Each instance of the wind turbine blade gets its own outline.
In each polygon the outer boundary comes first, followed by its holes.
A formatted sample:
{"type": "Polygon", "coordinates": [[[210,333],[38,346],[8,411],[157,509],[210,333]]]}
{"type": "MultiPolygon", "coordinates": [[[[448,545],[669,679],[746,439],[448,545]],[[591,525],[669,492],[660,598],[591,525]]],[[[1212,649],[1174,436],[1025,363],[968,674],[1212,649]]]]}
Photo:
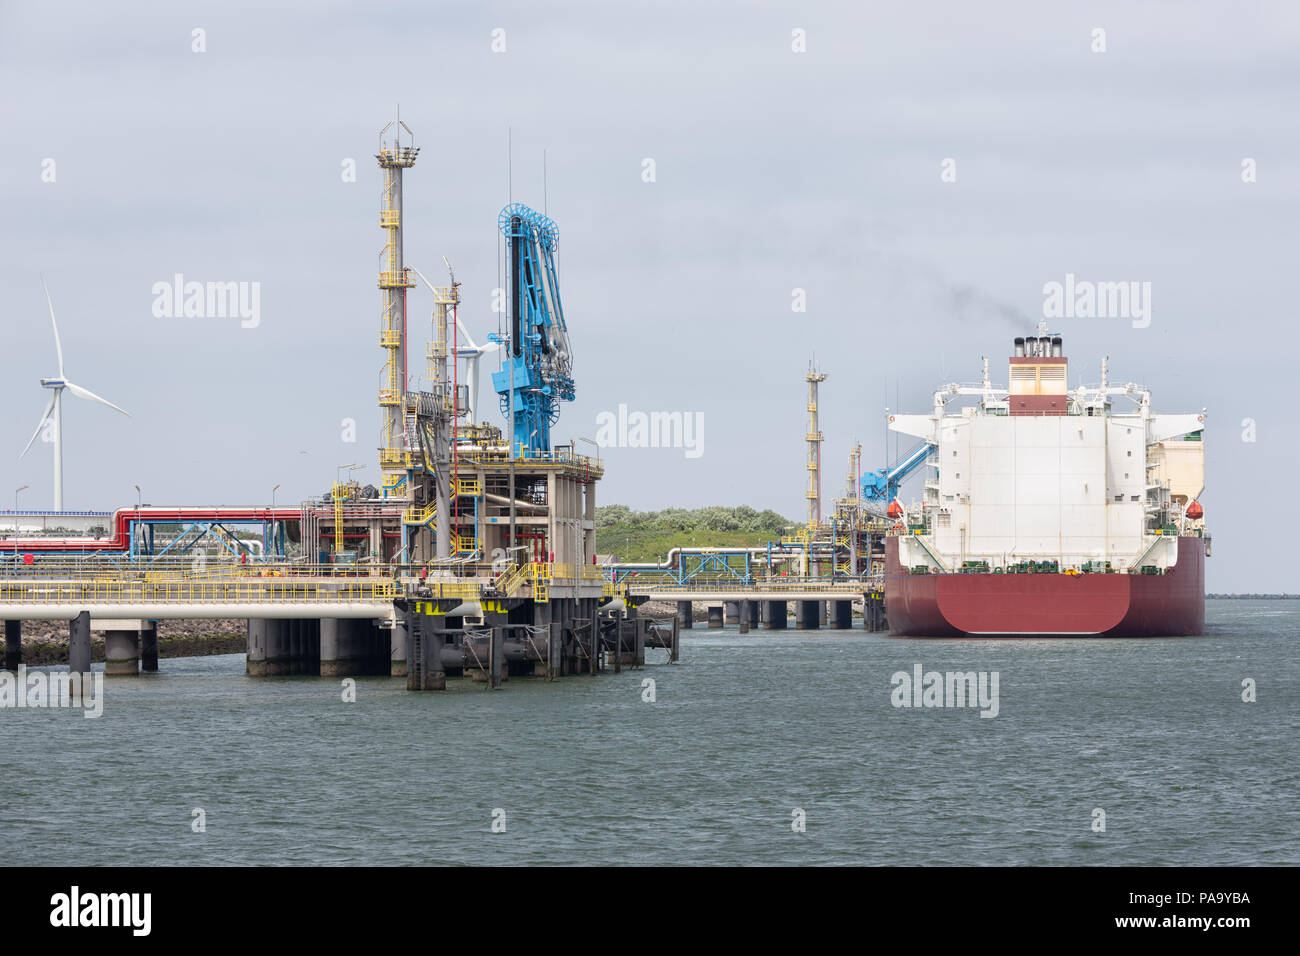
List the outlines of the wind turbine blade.
{"type": "Polygon", "coordinates": [[[459,331],[460,337],[468,344],[468,348],[472,350],[479,350],[478,346],[462,322],[457,317],[456,322],[456,326],[459,331]]]}
{"type": "Polygon", "coordinates": [[[435,288],[429,280],[417,269],[410,267],[413,272],[420,278],[431,291],[435,291],[435,288]]]}
{"type": "Polygon", "coordinates": [[[131,417],[127,411],[88,390],[70,382],[66,382],[66,388],[78,397],[95,401],[114,409],[129,417],[131,417]]]}
{"type": "Polygon", "coordinates": [[[50,415],[53,409],[57,392],[51,394],[49,401],[31,438],[19,456],[20,459],[25,456],[44,426],[50,415]]]}
{"type": "Polygon", "coordinates": [[[41,278],[42,286],[47,298],[56,347],[58,362],[58,370],[60,379],[64,377],[64,362],[60,339],[51,298],[49,291],[42,274],[41,278]]]}

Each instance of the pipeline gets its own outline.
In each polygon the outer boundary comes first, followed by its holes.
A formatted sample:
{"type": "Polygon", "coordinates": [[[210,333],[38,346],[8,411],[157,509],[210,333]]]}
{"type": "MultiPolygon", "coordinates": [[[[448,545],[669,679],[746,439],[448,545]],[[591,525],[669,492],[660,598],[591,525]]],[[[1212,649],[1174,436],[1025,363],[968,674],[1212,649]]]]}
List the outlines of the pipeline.
{"type": "Polygon", "coordinates": [[[0,553],[7,551],[18,552],[126,552],[130,546],[130,525],[132,520],[147,520],[155,522],[232,521],[297,521],[301,515],[300,507],[270,508],[266,507],[166,507],[145,506],[118,509],[114,514],[114,532],[111,538],[16,538],[0,540],[0,553]]]}

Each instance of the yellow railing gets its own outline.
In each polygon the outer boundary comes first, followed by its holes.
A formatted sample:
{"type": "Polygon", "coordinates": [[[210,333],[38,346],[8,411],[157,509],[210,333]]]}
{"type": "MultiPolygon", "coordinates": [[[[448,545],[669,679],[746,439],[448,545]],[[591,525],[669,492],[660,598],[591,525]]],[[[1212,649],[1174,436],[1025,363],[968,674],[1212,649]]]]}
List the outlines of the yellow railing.
{"type": "Polygon", "coordinates": [[[482,494],[482,483],[479,476],[475,475],[473,476],[461,477],[456,480],[454,493],[458,495],[473,496],[478,496],[482,494]]]}
{"type": "MultiPolygon", "coordinates": [[[[568,447],[545,452],[537,452],[524,449],[512,458],[516,464],[521,463],[543,465],[563,465],[589,469],[594,472],[603,472],[603,459],[569,453],[568,447]]],[[[472,464],[504,464],[512,460],[505,451],[486,451],[462,452],[458,456],[463,460],[472,464]]]]}
{"type": "Polygon", "coordinates": [[[429,589],[433,597],[444,599],[467,600],[478,600],[481,595],[481,588],[479,584],[463,582],[440,582],[426,581],[424,585],[429,589]]]}
{"type": "Polygon", "coordinates": [[[628,585],[629,590],[639,593],[651,591],[686,592],[708,591],[727,592],[737,591],[780,592],[795,595],[808,592],[831,592],[849,594],[861,594],[868,584],[862,580],[832,582],[814,579],[795,581],[760,581],[748,584],[737,581],[700,581],[683,584],[669,582],[661,583],[636,583],[628,585]]]}
{"type": "Polygon", "coordinates": [[[521,587],[531,574],[531,564],[520,564],[509,569],[497,579],[496,586],[500,591],[508,596],[513,596],[517,588],[521,587]]]}
{"type": "Polygon", "coordinates": [[[133,581],[91,580],[75,582],[0,583],[0,603],[103,605],[126,604],[223,604],[390,603],[402,593],[400,587],[392,581],[360,582],[340,588],[289,579],[272,586],[256,582],[183,580],[148,582],[133,581]]]}
{"type": "Polygon", "coordinates": [[[424,525],[436,516],[436,501],[422,508],[410,508],[403,512],[403,524],[424,525]]]}
{"type": "Polygon", "coordinates": [[[531,565],[533,581],[533,599],[535,603],[545,603],[549,601],[549,590],[555,566],[549,563],[536,562],[531,565]]]}

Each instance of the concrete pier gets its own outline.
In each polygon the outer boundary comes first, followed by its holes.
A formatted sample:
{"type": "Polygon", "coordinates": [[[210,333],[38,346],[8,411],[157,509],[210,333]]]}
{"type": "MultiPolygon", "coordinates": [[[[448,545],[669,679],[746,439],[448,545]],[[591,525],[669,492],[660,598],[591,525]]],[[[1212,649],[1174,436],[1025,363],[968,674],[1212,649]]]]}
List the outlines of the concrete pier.
{"type": "Polygon", "coordinates": [[[820,625],[820,616],[819,609],[824,613],[824,601],[801,600],[796,602],[796,628],[803,630],[816,630],[820,625]]]}
{"type": "Polygon", "coordinates": [[[15,671],[22,661],[21,646],[21,632],[22,624],[21,620],[5,620],[5,645],[3,663],[3,669],[15,671]]]}
{"type": "Polygon", "coordinates": [[[713,629],[719,629],[724,627],[724,607],[721,605],[709,605],[707,610],[708,612],[708,628],[713,629]]]}
{"type": "Polygon", "coordinates": [[[773,630],[787,629],[787,602],[783,600],[767,600],[761,602],[762,608],[762,625],[764,629],[773,630]]]}
{"type": "Polygon", "coordinates": [[[828,619],[828,626],[833,629],[848,629],[852,627],[852,601],[830,601],[830,613],[828,619]]]}
{"type": "Polygon", "coordinates": [[[141,669],[145,672],[158,672],[158,641],[157,622],[151,621],[145,621],[139,631],[140,641],[140,651],[141,669]]]}
{"type": "Polygon", "coordinates": [[[265,620],[249,618],[247,622],[246,639],[246,675],[256,677],[265,676],[265,620]]]}
{"type": "Polygon", "coordinates": [[[248,622],[246,661],[246,674],[255,677],[282,676],[290,673],[291,662],[289,620],[250,618],[248,622]]]}
{"type": "Polygon", "coordinates": [[[738,620],[739,632],[743,634],[748,633],[751,627],[751,608],[754,603],[746,600],[738,603],[738,620]]]}
{"type": "Polygon", "coordinates": [[[90,660],[90,616],[88,611],[82,611],[78,616],[70,621],[69,660],[69,667],[70,673],[87,673],[91,671],[90,660]]]}
{"type": "Polygon", "coordinates": [[[724,624],[729,625],[738,624],[739,620],[739,601],[726,601],[723,606],[724,608],[724,624]]]}
{"type": "Polygon", "coordinates": [[[267,619],[265,623],[266,645],[266,676],[283,676],[290,674],[289,632],[289,621],[267,619]]]}
{"type": "Polygon", "coordinates": [[[398,614],[390,633],[390,665],[389,676],[405,678],[408,672],[407,658],[408,626],[406,615],[398,614]]]}
{"type": "Polygon", "coordinates": [[[303,673],[305,668],[302,621],[290,620],[285,622],[286,626],[286,636],[288,673],[292,675],[298,675],[303,673]]]}
{"type": "Polygon", "coordinates": [[[689,601],[677,601],[677,618],[680,629],[689,629],[693,627],[693,603],[689,601]]]}
{"type": "Polygon", "coordinates": [[[140,673],[139,630],[136,626],[129,629],[114,629],[105,631],[105,674],[112,676],[136,676],[140,673]]]}
{"type": "Polygon", "coordinates": [[[319,675],[325,677],[338,677],[359,674],[362,668],[359,624],[364,623],[346,619],[326,618],[320,620],[320,652],[319,675]]]}

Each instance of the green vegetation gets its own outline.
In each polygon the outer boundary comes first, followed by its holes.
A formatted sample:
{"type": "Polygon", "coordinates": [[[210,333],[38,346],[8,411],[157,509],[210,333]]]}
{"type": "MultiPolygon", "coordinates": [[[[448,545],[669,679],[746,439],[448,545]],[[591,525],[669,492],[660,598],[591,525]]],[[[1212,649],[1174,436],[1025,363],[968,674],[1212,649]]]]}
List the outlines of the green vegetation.
{"type": "Polygon", "coordinates": [[[596,508],[596,551],[602,554],[615,554],[620,561],[627,560],[641,562],[661,560],[672,547],[739,546],[762,546],[791,532],[795,523],[771,510],[760,511],[748,506],[731,507],[713,506],[690,510],[673,507],[662,511],[636,512],[625,506],[616,504],[596,508]]]}

